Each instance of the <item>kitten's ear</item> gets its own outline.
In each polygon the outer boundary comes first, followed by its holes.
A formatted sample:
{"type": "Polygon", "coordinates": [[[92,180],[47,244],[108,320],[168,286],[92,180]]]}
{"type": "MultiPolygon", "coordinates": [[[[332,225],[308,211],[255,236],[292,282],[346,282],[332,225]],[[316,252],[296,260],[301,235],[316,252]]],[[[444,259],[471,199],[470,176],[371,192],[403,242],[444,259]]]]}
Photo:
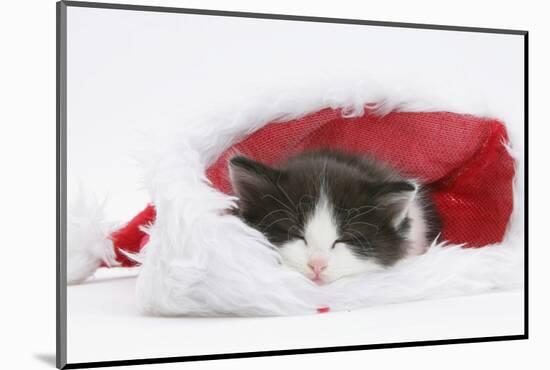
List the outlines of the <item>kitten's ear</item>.
{"type": "Polygon", "coordinates": [[[409,214],[410,208],[417,195],[419,187],[415,182],[409,181],[399,181],[395,182],[390,182],[378,184],[377,194],[380,198],[380,202],[387,205],[387,210],[392,222],[393,226],[397,228],[402,224],[409,214]]]}
{"type": "Polygon", "coordinates": [[[276,183],[276,182],[281,175],[281,171],[271,167],[242,156],[237,156],[230,159],[229,166],[229,173],[233,189],[238,196],[242,198],[253,196],[266,187],[271,186],[276,183]]]}

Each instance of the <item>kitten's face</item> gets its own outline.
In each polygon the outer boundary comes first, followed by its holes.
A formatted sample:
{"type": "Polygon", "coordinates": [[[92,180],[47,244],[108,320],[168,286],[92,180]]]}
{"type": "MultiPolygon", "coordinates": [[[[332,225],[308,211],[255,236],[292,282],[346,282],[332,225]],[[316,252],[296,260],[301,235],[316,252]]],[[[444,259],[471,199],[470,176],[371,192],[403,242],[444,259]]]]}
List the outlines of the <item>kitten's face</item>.
{"type": "Polygon", "coordinates": [[[360,169],[351,162],[346,163],[347,157],[340,158],[321,155],[296,157],[281,168],[272,168],[243,157],[234,157],[230,163],[230,172],[233,186],[239,198],[239,215],[246,223],[262,232],[278,249],[285,264],[318,283],[329,283],[342,277],[370,271],[376,271],[394,263],[405,254],[409,224],[405,209],[416,189],[411,183],[403,181],[370,181],[360,169]]]}

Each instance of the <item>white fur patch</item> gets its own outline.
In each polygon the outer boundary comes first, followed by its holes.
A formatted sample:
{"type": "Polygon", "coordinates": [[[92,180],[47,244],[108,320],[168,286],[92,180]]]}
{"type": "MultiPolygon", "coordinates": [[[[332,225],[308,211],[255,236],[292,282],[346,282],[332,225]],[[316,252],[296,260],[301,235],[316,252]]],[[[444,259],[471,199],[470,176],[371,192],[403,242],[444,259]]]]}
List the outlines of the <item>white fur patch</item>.
{"type": "Polygon", "coordinates": [[[345,243],[335,243],[339,238],[337,221],[334,216],[333,207],[325,193],[322,190],[319,200],[310,218],[304,224],[304,235],[305,241],[299,239],[288,242],[280,248],[280,252],[285,262],[288,266],[297,270],[310,279],[315,279],[317,276],[309,265],[310,261],[321,260],[326,261],[326,267],[319,275],[320,283],[328,283],[346,276],[353,275],[369,271],[377,271],[383,269],[377,262],[361,259],[354,255],[345,243]]]}
{"type": "Polygon", "coordinates": [[[312,254],[320,254],[324,255],[328,253],[334,243],[339,237],[337,230],[338,228],[333,212],[333,207],[330,203],[326,194],[322,191],[318,202],[312,215],[309,220],[306,221],[304,229],[304,235],[312,254]]]}

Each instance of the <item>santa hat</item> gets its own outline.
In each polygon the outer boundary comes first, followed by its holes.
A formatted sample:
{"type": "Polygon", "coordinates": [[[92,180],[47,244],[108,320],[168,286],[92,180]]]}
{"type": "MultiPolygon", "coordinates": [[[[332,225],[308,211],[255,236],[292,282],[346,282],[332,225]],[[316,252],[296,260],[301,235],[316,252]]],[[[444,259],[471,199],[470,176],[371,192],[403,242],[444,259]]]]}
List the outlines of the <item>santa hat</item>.
{"type": "Polygon", "coordinates": [[[143,265],[138,282],[138,303],[145,312],[160,314],[286,314],[307,312],[326,305],[339,309],[421,298],[471,293],[520,285],[522,264],[520,235],[523,231],[517,214],[511,219],[517,194],[514,184],[517,164],[511,154],[506,124],[499,119],[436,109],[421,109],[398,100],[379,99],[373,102],[368,91],[358,98],[329,101],[322,99],[304,109],[292,108],[282,114],[280,102],[260,114],[227,118],[224,127],[211,122],[204,128],[193,126],[181,136],[172,149],[156,157],[154,166],[148,168],[152,203],[123,227],[105,232],[101,220],[72,218],[68,244],[68,282],[80,282],[101,266],[134,266],[141,260],[143,265]],[[367,154],[388,162],[409,176],[432,188],[434,201],[443,219],[441,239],[424,255],[404,261],[391,270],[370,278],[368,284],[360,279],[341,288],[316,287],[299,275],[280,266],[276,254],[264,245],[268,243],[259,233],[223,211],[234,205],[227,167],[228,158],[236,152],[266,163],[276,165],[295,153],[318,148],[331,148],[359,154],[367,154]],[[151,236],[151,246],[137,258],[151,236]],[[485,247],[474,252],[463,247],[485,247]]]}

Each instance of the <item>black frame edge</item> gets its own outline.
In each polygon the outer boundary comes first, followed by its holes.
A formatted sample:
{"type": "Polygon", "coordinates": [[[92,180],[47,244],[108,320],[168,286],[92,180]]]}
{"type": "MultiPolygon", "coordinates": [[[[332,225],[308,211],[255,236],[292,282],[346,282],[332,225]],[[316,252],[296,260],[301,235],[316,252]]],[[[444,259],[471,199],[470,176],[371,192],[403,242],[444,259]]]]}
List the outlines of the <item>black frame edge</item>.
{"type": "Polygon", "coordinates": [[[529,339],[524,335],[511,335],[509,336],[483,337],[475,338],[465,338],[442,340],[433,340],[413,342],[405,342],[374,344],[366,345],[314,348],[286,350],[232,353],[205,355],[171,357],[107,361],[79,363],[67,364],[63,369],[72,369],[137,365],[167,363],[186,362],[212,360],[234,359],[258,357],[285,356],[291,355],[310,354],[353,351],[398,348],[459,344],[481,343],[516,340],[522,340],[529,339]]]}
{"type": "Polygon", "coordinates": [[[67,79],[66,52],[67,30],[67,5],[63,2],[56,2],[56,9],[56,200],[56,269],[56,367],[60,369],[65,367],[67,363],[67,325],[66,294],[67,290],[66,263],[66,150],[67,143],[66,138],[67,79]]]}
{"type": "Polygon", "coordinates": [[[524,35],[524,136],[524,209],[524,332],[527,339],[529,335],[529,247],[529,195],[528,197],[529,189],[529,159],[528,147],[529,137],[529,38],[529,34],[527,31],[524,35]]]}

